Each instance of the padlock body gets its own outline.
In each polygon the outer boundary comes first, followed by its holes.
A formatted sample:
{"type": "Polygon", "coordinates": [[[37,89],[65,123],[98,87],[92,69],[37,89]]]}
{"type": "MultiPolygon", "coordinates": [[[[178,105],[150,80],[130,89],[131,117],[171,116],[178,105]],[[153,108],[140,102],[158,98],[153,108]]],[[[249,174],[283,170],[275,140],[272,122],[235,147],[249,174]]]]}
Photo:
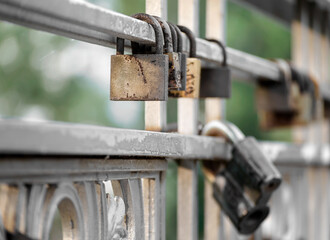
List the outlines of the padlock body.
{"type": "Polygon", "coordinates": [[[161,54],[138,54],[134,55],[111,55],[111,70],[110,93],[110,100],[127,101],[166,101],[168,98],[168,56],[161,54]]]}
{"type": "Polygon", "coordinates": [[[195,58],[187,58],[186,70],[186,90],[184,91],[170,91],[169,97],[173,97],[194,98],[199,98],[200,79],[201,69],[201,62],[199,59],[195,58]]]}
{"type": "Polygon", "coordinates": [[[288,86],[285,82],[281,83],[276,83],[262,82],[256,86],[256,105],[258,110],[273,111],[280,111],[284,112],[293,111],[298,111],[299,97],[300,93],[299,92],[299,87],[297,83],[293,82],[288,86]]]}
{"type": "Polygon", "coordinates": [[[222,67],[212,68],[203,68],[201,72],[201,76],[200,97],[203,98],[209,98],[213,97],[220,98],[230,98],[231,94],[231,77],[230,70],[228,67],[220,66],[222,67]]]}
{"type": "Polygon", "coordinates": [[[232,154],[232,160],[228,162],[224,168],[216,175],[213,184],[213,196],[221,206],[221,208],[231,220],[239,233],[246,234],[251,234],[256,230],[269,214],[269,210],[267,204],[272,194],[279,186],[281,182],[281,177],[278,171],[261,150],[257,141],[252,137],[248,137],[234,143],[232,154]]]}
{"type": "Polygon", "coordinates": [[[179,91],[185,91],[186,89],[186,84],[187,78],[186,80],[187,68],[187,56],[183,53],[178,53],[180,63],[181,73],[181,88],[179,88],[179,91]]]}
{"type": "Polygon", "coordinates": [[[176,52],[172,52],[170,53],[166,53],[166,54],[168,57],[169,67],[168,74],[168,89],[171,90],[179,90],[181,87],[181,63],[179,58],[179,54],[176,52]]]}
{"type": "Polygon", "coordinates": [[[301,93],[298,85],[296,82],[292,82],[289,88],[285,87],[284,84],[279,85],[279,84],[263,86],[261,85],[257,86],[256,93],[256,104],[258,112],[260,126],[264,129],[269,129],[279,127],[303,126],[309,123],[313,118],[313,100],[311,95],[309,92],[301,93]]]}
{"type": "Polygon", "coordinates": [[[233,158],[228,164],[226,168],[239,183],[248,187],[260,193],[260,197],[256,199],[259,204],[261,200],[266,203],[272,192],[278,188],[281,182],[281,176],[279,172],[273,164],[262,151],[258,143],[255,138],[251,137],[247,137],[242,140],[234,144],[233,154],[233,158]],[[267,192],[267,199],[261,199],[263,192],[267,192]]]}
{"type": "Polygon", "coordinates": [[[257,205],[249,196],[245,191],[243,187],[227,172],[223,171],[217,176],[215,181],[213,184],[213,195],[216,201],[220,204],[221,208],[229,218],[240,234],[251,234],[256,230],[269,214],[269,208],[265,205],[257,205]]]}

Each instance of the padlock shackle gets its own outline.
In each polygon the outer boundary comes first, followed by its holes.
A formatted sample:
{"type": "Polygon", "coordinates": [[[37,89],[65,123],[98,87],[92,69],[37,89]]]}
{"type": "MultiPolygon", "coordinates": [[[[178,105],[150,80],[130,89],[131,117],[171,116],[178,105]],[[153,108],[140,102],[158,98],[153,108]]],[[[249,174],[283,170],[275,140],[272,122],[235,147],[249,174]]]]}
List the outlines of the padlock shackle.
{"type": "Polygon", "coordinates": [[[161,18],[157,16],[153,16],[159,23],[162,29],[164,38],[165,46],[165,53],[169,53],[173,52],[173,43],[171,30],[169,25],[166,21],[161,18]]]}
{"type": "Polygon", "coordinates": [[[227,54],[226,49],[224,45],[221,41],[214,39],[207,39],[208,41],[213,42],[220,46],[220,47],[222,50],[223,55],[223,59],[222,66],[227,66],[227,54]]]}
{"type": "Polygon", "coordinates": [[[192,31],[188,28],[184,26],[180,25],[178,25],[179,30],[186,34],[190,42],[190,48],[189,57],[192,58],[196,58],[197,54],[196,56],[196,40],[194,35],[192,31]]]}
{"type": "MultiPolygon", "coordinates": [[[[124,53],[124,44],[125,40],[122,38],[117,37],[116,46],[116,55],[123,55],[124,53]]],[[[137,54],[138,53],[140,49],[139,48],[139,43],[135,42],[131,42],[131,46],[132,52],[133,54],[137,54]]]]}
{"type": "Polygon", "coordinates": [[[164,40],[162,28],[160,25],[160,24],[153,16],[143,13],[138,13],[131,16],[133,17],[140,20],[144,21],[151,25],[153,28],[155,33],[156,45],[156,54],[163,54],[163,50],[164,40]]]}
{"type": "Polygon", "coordinates": [[[122,38],[118,38],[117,36],[116,45],[116,54],[119,55],[123,55],[124,53],[124,39],[122,38]]]}
{"type": "Polygon", "coordinates": [[[228,122],[222,121],[211,121],[205,125],[202,131],[202,135],[211,136],[222,136],[226,138],[232,143],[234,144],[245,138],[245,135],[233,124],[228,122]]]}
{"type": "Polygon", "coordinates": [[[177,52],[178,52],[182,53],[183,51],[183,42],[181,32],[177,25],[173,24],[172,24],[177,34],[177,41],[178,39],[177,46],[177,52]]]}
{"type": "Polygon", "coordinates": [[[286,85],[287,94],[290,94],[290,88],[292,84],[292,75],[290,66],[288,62],[282,59],[276,59],[276,61],[275,61],[277,64],[281,74],[281,80],[284,81],[285,87],[286,85]]]}
{"type": "Polygon", "coordinates": [[[176,29],[174,28],[174,24],[173,24],[169,22],[167,22],[170,28],[172,37],[173,50],[174,52],[178,52],[178,38],[176,29]]]}

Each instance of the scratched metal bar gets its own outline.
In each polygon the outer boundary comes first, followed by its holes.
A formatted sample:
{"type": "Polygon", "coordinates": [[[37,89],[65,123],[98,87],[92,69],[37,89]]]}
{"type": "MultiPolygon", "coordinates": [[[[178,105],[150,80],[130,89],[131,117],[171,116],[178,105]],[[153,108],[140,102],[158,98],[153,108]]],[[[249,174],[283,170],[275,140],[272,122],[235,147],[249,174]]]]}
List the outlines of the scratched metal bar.
{"type": "MultiPolygon", "coordinates": [[[[120,37],[142,43],[153,44],[155,40],[153,29],[147,23],[83,1],[77,0],[59,0],[55,1],[49,0],[0,0],[0,19],[36,29],[49,32],[79,40],[108,47],[114,47],[116,37],[120,37]]],[[[236,50],[228,48],[228,64],[235,70],[241,72],[250,73],[250,77],[261,76],[276,81],[279,77],[279,70],[275,64],[270,61],[236,50]]],[[[197,56],[205,60],[213,62],[222,62],[222,56],[220,48],[217,45],[198,38],[197,41],[197,56]]],[[[189,48],[189,44],[185,35],[183,35],[184,41],[183,49],[187,52],[189,48]]]]}
{"type": "Polygon", "coordinates": [[[210,137],[194,136],[188,136],[171,133],[164,133],[135,130],[120,129],[85,125],[61,123],[37,123],[22,121],[4,120],[0,120],[0,154],[40,154],[47,155],[68,155],[93,156],[98,155],[146,157],[197,159],[202,159],[209,160],[222,158],[226,159],[230,159],[230,146],[224,143],[223,139],[215,139],[210,137]]]}
{"type": "MultiPolygon", "coordinates": [[[[159,158],[187,159],[196,160],[229,160],[231,157],[231,146],[227,144],[220,138],[216,138],[201,136],[184,135],[173,133],[164,133],[135,130],[119,129],[76,124],[58,123],[37,123],[15,120],[0,120],[0,155],[38,155],[75,156],[108,156],[113,162],[113,156],[117,156],[159,158]]],[[[277,164],[308,165],[328,166],[330,163],[330,144],[317,145],[311,143],[301,144],[296,144],[281,142],[264,142],[260,142],[262,148],[269,158],[277,164]]],[[[98,164],[89,167],[94,171],[98,164]]],[[[83,166],[78,164],[72,170],[83,166]]],[[[0,173],[5,174],[0,167],[0,173]]]]}
{"type": "Polygon", "coordinates": [[[167,167],[167,160],[151,159],[116,159],[106,160],[98,158],[76,158],[60,157],[13,156],[15,157],[2,156],[0,159],[0,183],[18,183],[22,182],[35,183],[57,183],[61,181],[97,181],[130,179],[153,178],[157,177],[160,171],[166,171],[167,167]]]}

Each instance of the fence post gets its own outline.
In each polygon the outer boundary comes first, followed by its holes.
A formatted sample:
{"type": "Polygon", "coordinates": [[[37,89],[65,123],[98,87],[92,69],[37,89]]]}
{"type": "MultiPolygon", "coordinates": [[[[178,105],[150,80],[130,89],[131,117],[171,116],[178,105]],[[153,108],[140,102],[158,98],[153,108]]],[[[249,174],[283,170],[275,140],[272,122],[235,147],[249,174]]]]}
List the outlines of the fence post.
{"type": "MultiPolygon", "coordinates": [[[[209,181],[205,179],[204,182],[204,240],[218,240],[220,237],[220,229],[224,230],[224,221],[229,221],[224,215],[220,217],[221,212],[218,203],[214,200],[213,195],[212,185],[209,181]]],[[[226,43],[226,0],[206,0],[206,38],[216,39],[226,43]]],[[[225,119],[225,101],[218,98],[205,98],[205,122],[207,123],[213,120],[218,120],[225,119]]],[[[225,224],[229,227],[231,225],[225,224]]]]}
{"type": "MultiPolygon", "coordinates": [[[[155,228],[147,233],[146,234],[146,239],[154,240],[158,239],[165,240],[166,238],[166,183],[165,179],[166,171],[160,173],[159,179],[154,180],[146,179],[142,180],[145,188],[151,191],[156,191],[157,193],[153,192],[148,194],[152,197],[149,201],[157,201],[153,204],[155,208],[153,213],[149,212],[149,214],[154,214],[157,212],[156,216],[145,218],[149,220],[148,226],[155,228]],[[156,183],[156,189],[153,187],[156,183]]],[[[165,128],[166,124],[167,114],[166,109],[167,101],[145,101],[145,129],[152,131],[160,131],[165,128]]],[[[167,0],[145,0],[146,9],[146,13],[158,16],[166,20],[167,20],[167,0]]]]}
{"type": "MultiPolygon", "coordinates": [[[[182,160],[179,164],[178,169],[178,185],[177,189],[178,193],[178,202],[177,239],[180,240],[198,240],[198,165],[197,161],[186,161],[182,160]]],[[[178,98],[178,131],[183,134],[197,134],[198,118],[198,99],[182,98],[178,98]]],[[[178,23],[191,29],[195,33],[196,37],[198,36],[199,22],[199,0],[178,0],[178,23]]]]}
{"type": "MultiPolygon", "coordinates": [[[[146,130],[155,131],[160,131],[165,128],[166,124],[167,113],[166,110],[166,101],[146,101],[145,104],[145,128],[146,130]]],[[[167,18],[167,0],[146,0],[146,13],[158,16],[166,20],[167,18]]]]}

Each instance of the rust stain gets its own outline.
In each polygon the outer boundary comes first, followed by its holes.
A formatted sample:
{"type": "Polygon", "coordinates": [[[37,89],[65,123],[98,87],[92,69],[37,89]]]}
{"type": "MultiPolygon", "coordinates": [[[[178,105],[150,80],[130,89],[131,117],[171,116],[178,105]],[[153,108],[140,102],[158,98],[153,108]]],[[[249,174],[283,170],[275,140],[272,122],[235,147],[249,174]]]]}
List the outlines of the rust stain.
{"type": "Polygon", "coordinates": [[[145,76],[143,67],[139,59],[135,58],[136,61],[139,67],[140,71],[142,75],[143,81],[146,85],[147,84],[147,80],[145,76]]]}

